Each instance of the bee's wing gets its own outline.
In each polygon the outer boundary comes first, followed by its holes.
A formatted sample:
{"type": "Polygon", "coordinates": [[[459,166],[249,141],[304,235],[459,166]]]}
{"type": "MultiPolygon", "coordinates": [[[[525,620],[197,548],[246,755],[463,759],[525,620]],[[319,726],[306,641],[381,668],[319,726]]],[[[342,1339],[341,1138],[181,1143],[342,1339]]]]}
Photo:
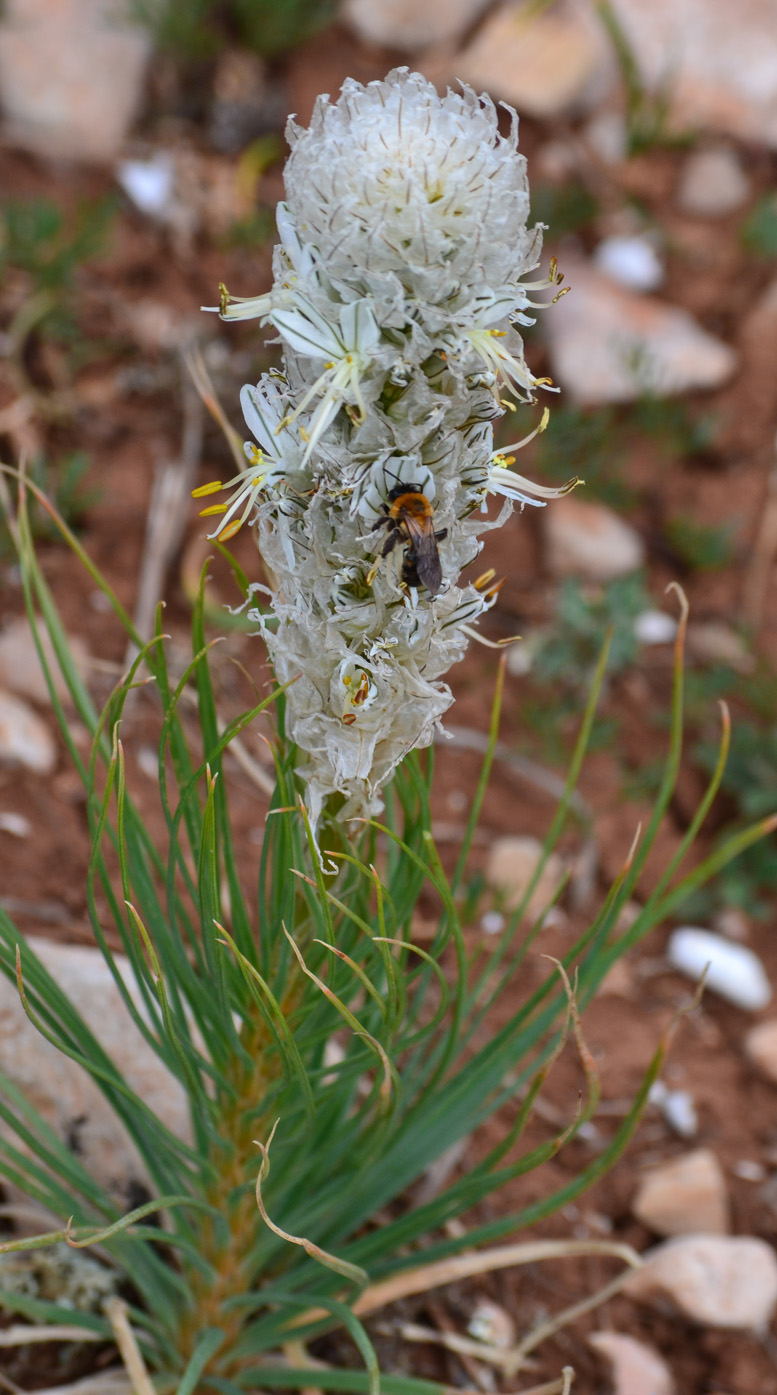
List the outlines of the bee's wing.
{"type": "Polygon", "coordinates": [[[442,583],[442,573],[432,514],[422,517],[403,511],[402,520],[407,532],[417,573],[419,577],[431,595],[435,595],[439,590],[442,583]]]}

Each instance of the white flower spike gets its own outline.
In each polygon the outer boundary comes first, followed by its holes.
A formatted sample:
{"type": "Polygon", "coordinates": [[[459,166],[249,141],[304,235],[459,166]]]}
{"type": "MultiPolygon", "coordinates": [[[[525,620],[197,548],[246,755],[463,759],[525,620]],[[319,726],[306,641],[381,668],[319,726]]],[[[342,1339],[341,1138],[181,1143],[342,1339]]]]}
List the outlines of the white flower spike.
{"type": "Polygon", "coordinates": [[[224,486],[218,481],[195,492],[199,497],[224,490],[230,497],[202,510],[220,518],[213,536],[225,540],[250,521],[273,582],[272,615],[254,611],[281,683],[300,675],[287,691],[287,732],[298,747],[307,805],[315,825],[331,795],[339,795],[339,818],[378,812],[382,788],[408,750],[428,745],[453,696],[442,678],[464,653],[475,621],[495,603],[500,584],[489,571],[472,584],[459,580],[482,546],[477,533],[506,522],[514,503],[542,506],[573,488],[536,485],[512,470],[513,453],[546,427],[547,414],[525,440],[498,452],[493,443],[493,421],[515,406],[504,393],[532,403],[537,389],[555,388],[528,370],[517,326],[533,323],[526,311],[543,307],[530,293],[558,288],[561,279],[554,261],[545,280],[526,280],[540,260],[541,232],[528,228],[529,198],[525,160],[518,150],[515,112],[507,135],[500,133],[494,104],[466,87],[441,97],[423,76],[398,68],[380,83],[345,82],[340,99],[318,98],[309,129],[290,121],[285,203],[279,204],[273,287],[267,294],[239,299],[222,288],[219,312],[224,320],[257,318],[277,331],[283,347],[284,370],[243,389],[240,402],[255,441],[246,446],[249,467],[224,486]],[[505,500],[495,522],[475,521],[489,493],[505,500]]]}

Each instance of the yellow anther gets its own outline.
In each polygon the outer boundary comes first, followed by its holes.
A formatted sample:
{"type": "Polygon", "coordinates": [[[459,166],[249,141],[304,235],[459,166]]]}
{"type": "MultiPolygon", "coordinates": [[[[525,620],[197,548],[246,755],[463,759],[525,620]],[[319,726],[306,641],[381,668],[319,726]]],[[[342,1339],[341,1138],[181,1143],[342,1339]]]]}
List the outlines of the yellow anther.
{"type": "Polygon", "coordinates": [[[199,512],[199,517],[205,517],[223,514],[227,511],[228,505],[224,503],[209,506],[199,512]]]}
{"type": "Polygon", "coordinates": [[[478,577],[473,583],[476,590],[481,591],[492,581],[495,575],[495,570],[490,568],[478,577]]]}
{"type": "Polygon", "coordinates": [[[363,703],[369,695],[369,681],[366,672],[363,672],[356,692],[353,696],[352,701],[354,705],[363,703]]]}
{"type": "Polygon", "coordinates": [[[346,687],[351,685],[352,679],[350,675],[347,674],[343,676],[342,681],[346,687]]]}
{"type": "Polygon", "coordinates": [[[515,456],[502,456],[500,458],[504,465],[508,467],[515,463],[515,456]]]}
{"type": "Polygon", "coordinates": [[[223,282],[219,282],[220,306],[220,313],[223,315],[227,310],[230,299],[231,298],[226,286],[223,282]]]}
{"type": "Polygon", "coordinates": [[[233,537],[239,531],[242,526],[242,520],[233,520],[218,536],[220,541],[227,541],[233,537]]]}
{"type": "Polygon", "coordinates": [[[494,337],[505,337],[507,332],[502,330],[496,329],[490,329],[486,331],[490,335],[494,337]]]}
{"type": "Polygon", "coordinates": [[[221,490],[223,486],[221,481],[213,481],[192,490],[191,493],[193,498],[201,498],[221,490]]]}
{"type": "Polygon", "coordinates": [[[307,443],[310,440],[309,435],[305,428],[301,426],[299,433],[302,439],[307,443]]]}
{"type": "Polygon", "coordinates": [[[255,465],[259,464],[263,461],[264,457],[263,453],[259,447],[253,444],[252,444],[248,452],[247,451],[249,462],[255,465]]]}

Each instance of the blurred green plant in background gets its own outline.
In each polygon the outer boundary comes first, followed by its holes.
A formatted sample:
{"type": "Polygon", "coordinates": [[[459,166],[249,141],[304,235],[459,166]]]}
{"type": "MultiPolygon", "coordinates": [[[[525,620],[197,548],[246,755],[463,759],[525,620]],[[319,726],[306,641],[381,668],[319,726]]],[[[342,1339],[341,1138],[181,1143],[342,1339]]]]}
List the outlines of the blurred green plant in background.
{"type": "Polygon", "coordinates": [[[601,587],[585,588],[574,578],[564,578],[557,594],[552,624],[538,647],[531,671],[540,682],[558,685],[579,697],[589,689],[603,643],[609,632],[607,674],[614,676],[633,664],[639,652],[640,644],[635,631],[635,622],[638,616],[651,607],[651,600],[646,588],[644,572],[636,572],[628,576],[612,580],[601,587]]]}
{"type": "Polygon", "coordinates": [[[713,571],[727,566],[733,558],[734,548],[731,524],[717,527],[700,524],[691,516],[677,514],[667,520],[664,527],[664,537],[671,550],[685,566],[694,571],[713,571]]]}
{"type": "Polygon", "coordinates": [[[634,507],[640,499],[640,492],[629,483],[629,459],[637,442],[648,440],[661,452],[663,469],[677,459],[700,456],[709,449],[714,437],[716,422],[712,413],[696,416],[681,399],[642,397],[627,408],[612,405],[590,408],[563,405],[552,411],[545,431],[538,439],[536,449],[541,472],[554,480],[566,479],[571,472],[585,480],[587,498],[597,499],[621,511],[634,507]]]}
{"type": "Polygon", "coordinates": [[[692,143],[695,133],[677,130],[671,123],[673,73],[670,68],[655,86],[648,85],[644,80],[638,59],[625,28],[610,0],[597,0],[596,8],[610,40],[620,71],[625,94],[627,143],[627,153],[630,158],[656,147],[681,147],[692,143]]]}
{"type": "Polygon", "coordinates": [[[272,59],[316,34],[336,17],[337,0],[187,0],[186,5],[174,0],[131,0],[130,12],[137,21],[151,30],[157,47],[180,57],[195,58],[213,56],[230,41],[244,45],[265,58],[272,59]]]}
{"type": "MultiPolygon", "coordinates": [[[[38,457],[29,464],[29,479],[52,500],[58,514],[71,528],[77,529],[102,495],[100,489],[89,480],[90,459],[83,451],[74,451],[66,454],[53,468],[44,457],[38,457]]],[[[60,536],[48,512],[39,506],[33,497],[30,506],[30,528],[34,538],[53,540],[60,536]]],[[[0,557],[6,559],[14,552],[13,542],[5,517],[0,522],[0,557]]]]}
{"type": "Polygon", "coordinates": [[[771,192],[761,197],[750,211],[741,229],[741,238],[743,246],[760,258],[769,259],[777,256],[777,201],[771,192]]]}
{"type": "Polygon", "coordinates": [[[105,254],[118,205],[115,197],[107,196],[99,200],[82,201],[70,215],[53,199],[8,200],[0,212],[0,277],[7,295],[13,292],[13,282],[20,282],[18,311],[6,332],[11,342],[11,355],[18,359],[29,336],[34,333],[49,337],[75,353],[79,341],[77,316],[78,300],[78,276],[82,265],[105,254]]]}
{"type": "MultiPolygon", "coordinates": [[[[101,351],[103,345],[85,335],[79,316],[83,274],[87,265],[107,254],[118,203],[113,196],[81,202],[70,212],[52,199],[8,200],[0,212],[0,292],[6,348],[2,372],[10,399],[2,415],[9,418],[17,412],[21,421],[31,419],[42,426],[67,422],[78,409],[72,386],[75,373],[101,351]]],[[[29,477],[53,499],[59,512],[68,523],[76,526],[100,495],[84,482],[91,462],[83,450],[61,451],[54,447],[34,455],[28,465],[29,477]]],[[[37,537],[51,536],[49,517],[33,503],[30,516],[32,530],[37,537]]],[[[6,555],[13,549],[5,521],[0,524],[0,554],[6,555]]]]}

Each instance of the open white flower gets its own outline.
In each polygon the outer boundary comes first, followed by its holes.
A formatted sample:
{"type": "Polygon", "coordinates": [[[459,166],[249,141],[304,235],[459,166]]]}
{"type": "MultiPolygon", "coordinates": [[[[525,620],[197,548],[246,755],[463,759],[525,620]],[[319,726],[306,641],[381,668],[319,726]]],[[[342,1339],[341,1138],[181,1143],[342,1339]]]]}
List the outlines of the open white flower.
{"type": "Polygon", "coordinates": [[[251,515],[258,500],[301,469],[302,451],[289,428],[279,393],[270,380],[255,387],[247,384],[241,391],[241,403],[246,421],[258,443],[246,442],[243,448],[250,465],[228,482],[213,481],[194,490],[192,496],[198,499],[227,491],[231,499],[208,505],[200,511],[200,517],[216,517],[220,520],[209,537],[225,542],[235,535],[251,515]]]}
{"type": "Polygon", "coordinates": [[[322,398],[302,435],[307,443],[303,464],[307,461],[322,435],[344,403],[354,419],[361,424],[367,414],[360,386],[380,341],[380,330],[369,302],[362,300],[343,305],[339,311],[338,322],[334,326],[318,313],[312,304],[300,297],[294,309],[273,311],[268,318],[282,334],[285,344],[299,356],[326,360],[324,370],[303,393],[297,405],[285,420],[292,422],[317,398],[322,398]]]}

